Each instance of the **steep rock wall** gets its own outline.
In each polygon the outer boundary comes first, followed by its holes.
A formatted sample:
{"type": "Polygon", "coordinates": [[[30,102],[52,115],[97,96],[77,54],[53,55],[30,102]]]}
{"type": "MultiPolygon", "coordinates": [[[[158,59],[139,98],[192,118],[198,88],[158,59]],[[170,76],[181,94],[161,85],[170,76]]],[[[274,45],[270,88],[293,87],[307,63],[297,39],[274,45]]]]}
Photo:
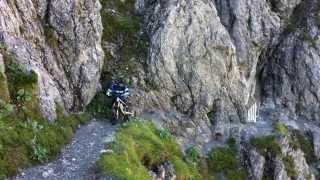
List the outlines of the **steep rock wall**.
{"type": "Polygon", "coordinates": [[[34,70],[38,76],[38,96],[43,115],[53,121],[56,117],[56,103],[63,107],[69,112],[82,110],[90,101],[94,95],[99,84],[100,71],[102,66],[103,52],[101,46],[102,27],[100,13],[100,4],[98,0],[80,1],[70,0],[66,1],[46,0],[26,0],[18,1],[0,0],[0,41],[2,46],[9,54],[13,56],[17,63],[21,64],[26,71],[34,70]]]}

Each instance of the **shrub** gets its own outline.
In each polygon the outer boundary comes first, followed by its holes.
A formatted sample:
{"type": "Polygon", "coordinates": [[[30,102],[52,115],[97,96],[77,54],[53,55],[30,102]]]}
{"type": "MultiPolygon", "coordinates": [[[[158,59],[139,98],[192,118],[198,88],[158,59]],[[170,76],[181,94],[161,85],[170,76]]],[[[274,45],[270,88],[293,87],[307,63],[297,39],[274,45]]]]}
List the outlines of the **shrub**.
{"type": "Polygon", "coordinates": [[[289,131],[288,130],[288,129],[284,124],[280,122],[276,122],[274,125],[275,132],[280,135],[287,135],[289,131]]]}
{"type": "Polygon", "coordinates": [[[224,172],[229,169],[236,169],[237,167],[237,163],[236,154],[231,150],[228,148],[216,148],[209,153],[209,163],[212,168],[214,172],[224,172]]]}
{"type": "Polygon", "coordinates": [[[235,139],[231,138],[228,141],[229,147],[223,148],[217,148],[212,150],[209,154],[208,162],[209,166],[213,171],[215,173],[224,173],[224,174],[228,180],[243,180],[247,179],[247,173],[245,169],[240,166],[238,161],[237,159],[237,155],[238,149],[235,142],[235,139]]]}
{"type": "Polygon", "coordinates": [[[114,177],[118,179],[151,179],[147,172],[154,167],[166,161],[171,162],[174,166],[178,179],[199,179],[199,175],[197,169],[183,160],[183,155],[179,146],[176,142],[174,138],[161,138],[159,132],[151,122],[143,122],[136,120],[134,120],[127,123],[119,129],[115,136],[115,141],[108,146],[111,152],[103,154],[97,163],[98,171],[104,175],[114,177]]]}
{"type": "Polygon", "coordinates": [[[272,136],[264,136],[266,137],[262,137],[254,138],[250,139],[250,143],[257,148],[258,152],[263,155],[266,156],[267,152],[271,152],[277,155],[280,155],[281,153],[281,149],[278,143],[277,142],[276,137],[272,136]]]}

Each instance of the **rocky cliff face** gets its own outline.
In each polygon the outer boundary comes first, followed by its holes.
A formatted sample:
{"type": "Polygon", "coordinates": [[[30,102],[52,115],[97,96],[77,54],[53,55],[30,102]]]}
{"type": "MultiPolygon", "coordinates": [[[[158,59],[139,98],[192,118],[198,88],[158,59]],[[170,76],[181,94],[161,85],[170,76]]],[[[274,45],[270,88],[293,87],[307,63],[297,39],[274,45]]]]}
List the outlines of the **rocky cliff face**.
{"type": "Polygon", "coordinates": [[[319,2],[314,0],[302,1],[249,1],[245,0],[231,1],[204,1],[200,0],[192,1],[176,0],[174,1],[137,1],[136,5],[138,12],[144,16],[144,29],[150,40],[150,44],[145,74],[153,89],[144,94],[146,109],[157,107],[167,112],[175,111],[194,120],[196,124],[205,124],[209,126],[222,122],[233,122],[246,121],[246,112],[254,102],[276,109],[281,108],[281,114],[294,119],[318,120],[318,107],[319,87],[317,83],[320,76],[318,72],[319,62],[318,40],[319,30],[318,22],[319,2]]]}
{"type": "Polygon", "coordinates": [[[267,49],[267,53],[263,60],[264,66],[262,66],[262,71],[260,79],[264,100],[263,102],[270,102],[283,111],[283,113],[294,119],[296,118],[319,121],[319,77],[320,79],[319,68],[320,59],[319,52],[319,9],[319,1],[310,0],[301,2],[295,9],[294,13],[289,20],[289,24],[275,43],[267,49]]]}
{"type": "Polygon", "coordinates": [[[102,25],[99,11],[101,7],[98,0],[82,1],[72,1],[39,0],[33,1],[29,0],[17,1],[0,0],[0,39],[2,47],[9,54],[13,57],[18,64],[22,65],[26,72],[33,70],[38,76],[38,96],[43,115],[49,119],[54,120],[56,116],[56,106],[57,104],[65,108],[69,112],[82,110],[90,101],[94,95],[99,84],[99,79],[102,65],[103,53],[101,46],[102,25]]]}

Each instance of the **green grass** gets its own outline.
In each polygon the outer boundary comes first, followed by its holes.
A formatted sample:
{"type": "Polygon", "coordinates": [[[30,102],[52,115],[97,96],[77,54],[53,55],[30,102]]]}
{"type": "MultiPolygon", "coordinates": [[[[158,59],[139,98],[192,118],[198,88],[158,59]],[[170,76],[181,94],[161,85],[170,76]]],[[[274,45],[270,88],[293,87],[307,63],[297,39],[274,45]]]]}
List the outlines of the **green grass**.
{"type": "Polygon", "coordinates": [[[140,180],[149,179],[148,170],[155,166],[167,161],[171,162],[174,166],[177,175],[177,179],[200,179],[197,169],[191,164],[189,164],[183,160],[183,154],[178,144],[177,144],[172,136],[161,136],[160,131],[156,129],[154,125],[150,122],[144,122],[136,120],[133,120],[124,125],[116,134],[114,143],[108,146],[114,152],[105,153],[97,163],[98,171],[104,175],[116,177],[118,179],[138,179],[140,180]]]}
{"type": "MultiPolygon", "coordinates": [[[[38,78],[37,74],[33,71],[26,71],[23,66],[17,64],[13,56],[4,49],[0,49],[1,53],[4,56],[6,84],[1,83],[8,91],[10,97],[4,98],[0,95],[0,179],[15,175],[19,169],[40,163],[54,158],[60,151],[63,146],[71,140],[74,131],[79,123],[83,123],[90,118],[85,115],[76,115],[66,116],[60,108],[57,109],[58,118],[55,123],[50,123],[45,119],[41,117],[38,98],[37,99],[38,88],[37,84],[38,78]]],[[[1,76],[2,80],[5,76],[1,76]]]]}
{"type": "Polygon", "coordinates": [[[74,131],[79,123],[84,123],[87,119],[78,115],[67,116],[60,114],[56,123],[48,123],[48,121],[43,119],[22,119],[12,116],[0,119],[0,178],[15,175],[19,168],[26,167],[33,165],[48,159],[53,159],[60,151],[63,146],[71,140],[74,131]]]}
{"type": "Polygon", "coordinates": [[[287,127],[282,123],[280,122],[276,122],[274,125],[274,129],[277,134],[280,135],[287,135],[289,131],[287,127]]]}

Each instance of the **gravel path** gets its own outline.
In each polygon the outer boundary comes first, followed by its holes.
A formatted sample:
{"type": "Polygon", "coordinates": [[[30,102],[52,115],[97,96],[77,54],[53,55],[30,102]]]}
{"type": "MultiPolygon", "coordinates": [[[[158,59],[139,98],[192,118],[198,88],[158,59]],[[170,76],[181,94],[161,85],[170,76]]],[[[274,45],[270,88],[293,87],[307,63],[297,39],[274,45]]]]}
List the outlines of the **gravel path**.
{"type": "Polygon", "coordinates": [[[105,144],[112,141],[114,133],[116,128],[107,122],[94,120],[86,125],[79,128],[75,135],[72,142],[63,149],[62,153],[57,160],[44,165],[31,168],[25,170],[18,176],[11,179],[15,180],[43,180],[41,179],[49,180],[92,180],[97,178],[94,171],[94,165],[96,161],[104,150],[105,144]]]}

